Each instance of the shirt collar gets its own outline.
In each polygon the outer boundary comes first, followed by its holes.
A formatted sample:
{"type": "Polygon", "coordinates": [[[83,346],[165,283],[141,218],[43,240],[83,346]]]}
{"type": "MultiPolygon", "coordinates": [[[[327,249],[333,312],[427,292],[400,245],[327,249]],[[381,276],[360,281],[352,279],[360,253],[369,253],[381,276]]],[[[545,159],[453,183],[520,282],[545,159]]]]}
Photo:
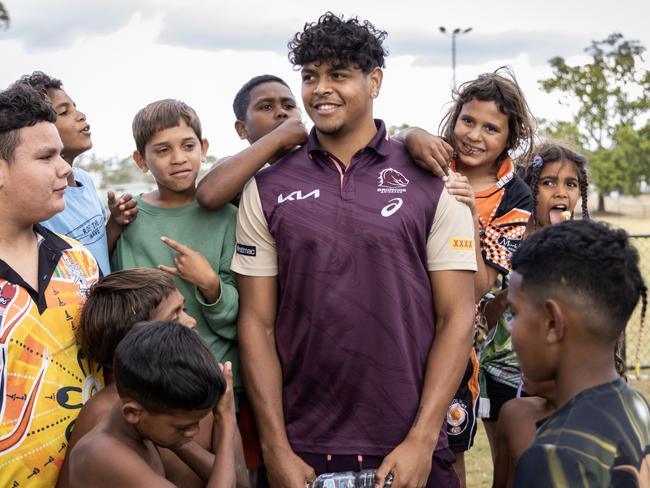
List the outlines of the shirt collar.
{"type": "Polygon", "coordinates": [[[46,228],[40,224],[34,224],[34,231],[43,238],[42,242],[38,243],[44,245],[49,249],[53,251],[62,251],[71,248],[71,245],[55,233],[46,228]]]}
{"type": "MultiPolygon", "coordinates": [[[[373,150],[380,156],[387,157],[390,153],[390,146],[389,137],[384,122],[379,119],[373,120],[378,131],[364,149],[369,148],[373,150]]],[[[315,126],[311,131],[306,146],[307,151],[310,155],[314,152],[326,153],[327,151],[319,144],[315,126]]]]}

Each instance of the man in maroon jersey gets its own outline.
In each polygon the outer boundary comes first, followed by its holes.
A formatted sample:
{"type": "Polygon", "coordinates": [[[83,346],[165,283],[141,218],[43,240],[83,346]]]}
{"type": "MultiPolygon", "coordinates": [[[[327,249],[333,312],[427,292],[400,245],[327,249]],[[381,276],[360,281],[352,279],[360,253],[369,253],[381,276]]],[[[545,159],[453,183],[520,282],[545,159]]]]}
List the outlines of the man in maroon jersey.
{"type": "Polygon", "coordinates": [[[244,377],[259,427],[265,462],[272,486],[303,488],[306,481],[323,472],[379,468],[377,480],[381,485],[389,471],[394,477],[394,486],[458,486],[443,424],[447,410],[465,368],[471,344],[474,309],[473,272],[476,268],[470,210],[445,192],[443,182],[414,163],[401,143],[390,140],[383,121],[373,119],[373,101],[381,87],[385,32],[376,30],[372,24],[327,13],[290,41],[290,61],[301,68],[303,105],[315,125],[306,144],[256,175],[242,193],[233,270],[239,272],[240,308],[239,333],[244,377]]]}

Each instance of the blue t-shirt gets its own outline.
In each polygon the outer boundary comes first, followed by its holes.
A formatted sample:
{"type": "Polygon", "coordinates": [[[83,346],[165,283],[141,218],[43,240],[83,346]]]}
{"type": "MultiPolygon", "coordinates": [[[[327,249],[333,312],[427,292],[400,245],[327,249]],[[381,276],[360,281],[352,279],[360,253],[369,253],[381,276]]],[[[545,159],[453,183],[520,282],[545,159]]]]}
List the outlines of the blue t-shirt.
{"type": "Polygon", "coordinates": [[[48,229],[75,239],[88,248],[97,261],[102,273],[106,276],[110,273],[110,269],[106,228],[107,216],[106,209],[97,192],[89,174],[79,168],[73,168],[73,174],[78,187],[67,187],[64,195],[65,209],[42,223],[48,229]]]}

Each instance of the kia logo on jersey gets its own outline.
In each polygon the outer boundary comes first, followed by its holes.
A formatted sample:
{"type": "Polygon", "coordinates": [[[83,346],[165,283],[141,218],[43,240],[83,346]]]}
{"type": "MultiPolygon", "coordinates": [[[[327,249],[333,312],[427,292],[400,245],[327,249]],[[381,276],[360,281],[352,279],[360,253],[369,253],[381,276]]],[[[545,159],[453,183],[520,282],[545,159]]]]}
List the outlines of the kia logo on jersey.
{"type": "Polygon", "coordinates": [[[320,194],[320,189],[316,189],[304,195],[303,196],[302,191],[298,190],[292,192],[286,196],[282,194],[278,195],[278,204],[281,204],[287,201],[302,200],[309,198],[315,198],[313,199],[319,198],[320,194]]]}

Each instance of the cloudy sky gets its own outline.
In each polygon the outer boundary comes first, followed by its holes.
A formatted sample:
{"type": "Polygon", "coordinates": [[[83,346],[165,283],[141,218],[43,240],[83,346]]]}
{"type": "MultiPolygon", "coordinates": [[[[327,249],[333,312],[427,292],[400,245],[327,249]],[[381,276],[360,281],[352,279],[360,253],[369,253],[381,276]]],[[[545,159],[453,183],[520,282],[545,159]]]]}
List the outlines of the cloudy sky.
{"type": "Polygon", "coordinates": [[[204,134],[211,142],[210,154],[221,157],[245,147],[233,130],[232,98],[243,83],[255,75],[269,73],[284,77],[299,98],[299,76],[288,64],[286,42],[308,21],[316,20],[325,10],[366,18],[389,33],[386,44],[390,51],[381,94],[375,105],[375,114],[390,124],[410,123],[435,131],[451,94],[451,40],[439,33],[438,27],[474,29],[458,39],[457,76],[459,83],[503,65],[511,65],[535,115],[550,119],[569,118],[570,108],[560,104],[557,96],[541,92],[536,81],[551,75],[547,60],[558,55],[576,63],[584,60],[583,49],[593,40],[603,39],[615,31],[650,47],[650,29],[646,28],[650,12],[650,2],[642,0],[594,0],[496,1],[404,0],[398,1],[336,0],[314,3],[296,0],[245,0],[204,2],[189,0],[118,0],[104,1],[72,0],[2,0],[11,17],[10,29],[0,32],[0,88],[5,87],[21,75],[38,69],[63,80],[66,90],[86,114],[92,129],[95,153],[103,157],[126,156],[134,150],[130,127],[133,115],[146,104],[162,97],[183,99],[197,110],[204,126],[204,134]]]}

